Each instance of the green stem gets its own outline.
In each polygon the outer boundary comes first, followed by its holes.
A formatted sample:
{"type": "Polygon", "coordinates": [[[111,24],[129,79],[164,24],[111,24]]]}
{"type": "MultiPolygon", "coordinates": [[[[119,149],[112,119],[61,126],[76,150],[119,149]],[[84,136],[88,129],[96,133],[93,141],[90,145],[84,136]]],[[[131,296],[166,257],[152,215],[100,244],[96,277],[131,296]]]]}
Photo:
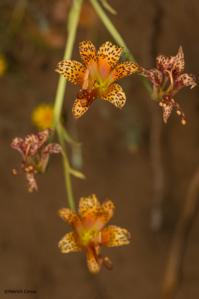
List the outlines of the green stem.
{"type": "MultiPolygon", "coordinates": [[[[98,0],[90,0],[90,1],[96,12],[100,18],[104,25],[112,36],[113,38],[118,44],[119,45],[124,48],[124,50],[126,57],[128,57],[131,61],[136,62],[136,60],[133,55],[128,48],[123,38],[112,22],[98,2],[98,0]]],[[[142,76],[142,80],[145,87],[149,94],[151,95],[152,91],[152,89],[148,81],[143,77],[142,76]]]]}
{"type": "Polygon", "coordinates": [[[66,192],[67,192],[68,204],[70,208],[70,209],[75,210],[75,202],[73,196],[72,186],[71,181],[70,166],[69,161],[67,155],[65,144],[62,132],[61,126],[59,125],[58,124],[57,129],[58,137],[60,145],[62,146],[63,151],[62,155],[63,157],[63,164],[65,180],[66,192]]]}
{"type": "MultiPolygon", "coordinates": [[[[71,8],[68,20],[67,28],[68,34],[68,38],[67,38],[65,50],[63,59],[66,60],[70,59],[72,55],[73,48],[75,40],[78,22],[81,9],[81,7],[83,0],[73,0],[73,4],[71,8]]],[[[66,84],[66,79],[62,76],[59,77],[59,78],[56,95],[55,99],[54,112],[54,119],[55,125],[56,127],[56,123],[60,121],[61,114],[63,103],[66,84]]]]}
{"type": "MultiPolygon", "coordinates": [[[[60,130],[61,116],[64,98],[66,83],[66,81],[63,76],[60,76],[59,79],[56,94],[54,108],[54,127],[57,132],[59,141],[62,146],[63,150],[63,161],[65,180],[66,189],[68,202],[70,208],[74,210],[75,208],[75,204],[73,196],[71,180],[70,167],[67,155],[63,137],[62,130],[60,130]]],[[[66,60],[71,58],[76,35],[79,18],[82,4],[83,0],[74,0],[69,15],[67,27],[68,35],[63,59],[66,60]]]]}

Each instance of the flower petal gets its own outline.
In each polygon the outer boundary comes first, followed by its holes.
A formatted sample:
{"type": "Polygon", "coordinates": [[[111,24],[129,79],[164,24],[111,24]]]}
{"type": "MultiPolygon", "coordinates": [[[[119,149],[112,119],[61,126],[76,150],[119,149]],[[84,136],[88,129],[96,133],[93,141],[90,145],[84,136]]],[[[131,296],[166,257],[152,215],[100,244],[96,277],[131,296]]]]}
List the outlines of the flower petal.
{"type": "MultiPolygon", "coordinates": [[[[81,117],[82,115],[86,113],[89,107],[90,106],[82,106],[82,100],[84,99],[79,99],[77,98],[74,103],[72,108],[72,112],[75,119],[76,117],[76,119],[81,117]]],[[[86,97],[85,100],[86,101],[87,101],[86,97]]]]}
{"type": "Polygon", "coordinates": [[[162,107],[163,113],[163,119],[164,123],[167,123],[168,119],[170,116],[173,109],[175,109],[178,116],[180,117],[182,125],[185,125],[186,123],[186,117],[180,106],[175,100],[176,99],[165,97],[159,103],[160,107],[162,107]]]}
{"type": "Polygon", "coordinates": [[[122,52],[122,48],[118,47],[119,46],[114,45],[108,41],[107,41],[99,48],[98,53],[97,52],[99,66],[103,65],[103,64],[107,65],[106,64],[111,68],[113,68],[117,63],[120,58],[122,52]]]}
{"type": "Polygon", "coordinates": [[[140,74],[148,78],[154,86],[158,87],[162,84],[163,80],[163,76],[162,72],[161,72],[157,69],[152,69],[148,70],[143,68],[140,68],[140,74]]]}
{"type": "Polygon", "coordinates": [[[101,206],[102,210],[102,212],[104,215],[106,219],[106,223],[112,218],[115,208],[115,207],[114,203],[110,200],[106,200],[101,206]]]}
{"type": "Polygon", "coordinates": [[[97,61],[96,51],[95,47],[91,41],[83,41],[81,42],[80,42],[79,46],[79,50],[81,58],[82,59],[86,66],[91,62],[93,61],[97,61]]]}
{"type": "Polygon", "coordinates": [[[55,71],[63,75],[66,79],[74,84],[82,84],[84,76],[86,70],[85,66],[80,63],[80,62],[73,60],[64,60],[60,62],[59,62],[55,71]]]}
{"type": "Polygon", "coordinates": [[[26,173],[26,177],[28,184],[28,192],[30,192],[30,193],[34,191],[38,191],[38,187],[37,184],[34,174],[35,173],[29,172],[26,173]]]}
{"type": "Polygon", "coordinates": [[[60,249],[62,253],[77,252],[81,251],[81,246],[80,248],[76,241],[75,234],[74,232],[70,232],[68,233],[59,241],[58,246],[60,249]]]}
{"type": "Polygon", "coordinates": [[[96,216],[99,212],[101,208],[101,206],[95,194],[91,194],[93,195],[86,197],[82,197],[80,198],[79,207],[79,214],[82,216],[80,217],[96,216]]]}
{"type": "Polygon", "coordinates": [[[171,102],[165,103],[162,101],[159,103],[160,107],[162,107],[163,115],[163,119],[164,123],[168,123],[167,122],[170,116],[174,106],[173,105],[171,102]]]}
{"type": "Polygon", "coordinates": [[[115,83],[114,83],[110,85],[106,93],[102,96],[101,96],[103,100],[109,101],[111,103],[116,106],[116,107],[121,109],[125,104],[126,100],[126,96],[122,88],[119,84],[115,83]]]}
{"type": "Polygon", "coordinates": [[[137,64],[134,63],[129,61],[126,61],[126,62],[119,64],[115,67],[111,74],[111,76],[113,79],[113,81],[119,80],[119,79],[132,74],[138,71],[138,67],[137,64]]]}
{"type": "Polygon", "coordinates": [[[178,50],[178,52],[176,56],[175,57],[174,65],[173,69],[179,74],[179,73],[183,72],[185,66],[184,55],[183,49],[181,45],[178,50]]]}
{"type": "Polygon", "coordinates": [[[113,226],[108,226],[108,227],[102,230],[102,244],[108,247],[120,246],[129,244],[130,242],[130,233],[125,229],[117,226],[111,225],[113,226]]]}
{"type": "Polygon", "coordinates": [[[87,262],[88,268],[90,272],[95,274],[99,272],[101,267],[101,264],[98,262],[94,253],[94,250],[92,248],[88,248],[86,255],[87,255],[87,262]]]}
{"type": "Polygon", "coordinates": [[[58,211],[58,215],[65,221],[71,225],[72,225],[78,222],[79,220],[79,218],[77,214],[71,210],[66,208],[63,208],[58,211]]]}
{"type": "Polygon", "coordinates": [[[189,88],[189,85],[191,89],[195,87],[197,85],[196,80],[194,76],[195,75],[185,73],[177,77],[177,79],[175,81],[176,89],[179,90],[183,87],[188,86],[189,88]]]}
{"type": "Polygon", "coordinates": [[[97,212],[98,212],[97,216],[93,225],[93,229],[94,227],[97,231],[101,231],[104,226],[109,222],[113,215],[115,207],[114,203],[110,200],[106,200],[101,206],[101,208],[99,208],[97,212]]]}
{"type": "Polygon", "coordinates": [[[179,48],[178,52],[176,56],[168,56],[160,55],[156,58],[156,62],[157,68],[161,71],[175,71],[175,75],[177,75],[181,73],[184,69],[184,55],[182,47],[179,47],[179,48]]]}

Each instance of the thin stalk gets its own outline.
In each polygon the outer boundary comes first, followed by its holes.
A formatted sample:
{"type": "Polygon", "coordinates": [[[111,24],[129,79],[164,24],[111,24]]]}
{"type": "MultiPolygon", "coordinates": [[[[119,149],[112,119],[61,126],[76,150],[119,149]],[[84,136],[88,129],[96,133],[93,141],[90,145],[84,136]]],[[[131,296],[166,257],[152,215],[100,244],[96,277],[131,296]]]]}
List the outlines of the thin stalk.
{"type": "MultiPolygon", "coordinates": [[[[66,151],[62,130],[60,130],[61,117],[61,113],[63,105],[65,91],[66,85],[66,80],[60,75],[59,79],[55,98],[54,111],[54,127],[57,132],[59,141],[62,146],[63,150],[63,161],[65,181],[67,195],[68,203],[69,207],[74,210],[75,208],[75,203],[74,201],[71,180],[70,167],[66,151]]],[[[72,53],[74,45],[80,13],[83,0],[73,0],[73,3],[69,15],[67,27],[68,35],[63,59],[67,60],[71,58],[72,53]]]]}
{"type": "Polygon", "coordinates": [[[72,186],[71,181],[70,166],[69,161],[67,155],[64,138],[62,132],[60,125],[58,125],[57,128],[58,138],[59,142],[62,147],[63,150],[62,154],[63,158],[63,164],[65,180],[65,184],[68,201],[68,206],[69,204],[70,209],[75,210],[75,202],[73,196],[72,186]]]}
{"type": "MultiPolygon", "coordinates": [[[[91,3],[97,14],[106,28],[112,36],[115,41],[122,47],[123,47],[126,57],[128,57],[131,61],[136,62],[136,59],[128,48],[123,38],[110,19],[107,15],[103,8],[100,5],[97,0],[90,0],[91,3]]],[[[145,87],[149,94],[151,95],[152,91],[152,89],[150,85],[146,79],[142,77],[142,80],[145,87]]]]}

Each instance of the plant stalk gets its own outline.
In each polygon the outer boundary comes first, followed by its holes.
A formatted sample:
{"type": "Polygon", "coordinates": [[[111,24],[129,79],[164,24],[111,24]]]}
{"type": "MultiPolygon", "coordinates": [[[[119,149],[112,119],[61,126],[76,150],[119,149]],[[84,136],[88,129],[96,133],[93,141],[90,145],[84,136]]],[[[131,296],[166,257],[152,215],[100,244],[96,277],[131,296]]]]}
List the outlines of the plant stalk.
{"type": "MultiPolygon", "coordinates": [[[[63,150],[63,161],[65,181],[67,195],[68,203],[69,207],[73,210],[75,210],[75,205],[72,188],[71,180],[70,167],[65,146],[64,141],[62,130],[60,130],[61,119],[61,115],[63,104],[66,85],[66,81],[64,77],[60,75],[59,79],[55,98],[54,111],[54,127],[57,132],[59,141],[62,146],[63,150]]],[[[67,26],[67,30],[68,36],[66,41],[66,45],[63,59],[66,60],[71,59],[73,49],[76,35],[81,8],[83,0],[73,0],[72,6],[69,14],[67,26]]]]}

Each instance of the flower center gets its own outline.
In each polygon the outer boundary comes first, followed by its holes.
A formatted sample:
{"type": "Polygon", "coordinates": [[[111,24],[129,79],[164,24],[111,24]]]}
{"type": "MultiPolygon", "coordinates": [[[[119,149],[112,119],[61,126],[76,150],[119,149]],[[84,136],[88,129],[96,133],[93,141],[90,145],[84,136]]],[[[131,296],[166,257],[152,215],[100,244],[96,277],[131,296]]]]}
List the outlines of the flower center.
{"type": "Polygon", "coordinates": [[[94,242],[97,235],[97,231],[95,230],[89,230],[85,231],[82,231],[79,236],[80,238],[81,245],[86,247],[87,246],[93,241],[94,242]]]}

